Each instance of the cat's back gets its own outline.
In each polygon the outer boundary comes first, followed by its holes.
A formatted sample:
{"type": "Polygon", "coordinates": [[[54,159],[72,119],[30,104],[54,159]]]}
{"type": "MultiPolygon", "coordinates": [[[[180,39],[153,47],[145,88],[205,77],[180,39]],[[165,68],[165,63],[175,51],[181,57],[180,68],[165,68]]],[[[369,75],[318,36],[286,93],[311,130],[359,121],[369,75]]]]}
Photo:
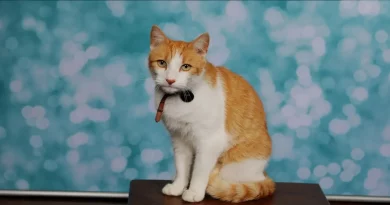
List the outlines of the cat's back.
{"type": "Polygon", "coordinates": [[[226,128],[230,133],[234,133],[238,134],[238,135],[246,130],[248,131],[252,129],[257,131],[262,130],[266,131],[266,118],[262,102],[259,96],[256,91],[252,86],[246,79],[230,70],[225,67],[217,67],[220,78],[222,82],[225,94],[225,99],[226,119],[225,124],[226,128]]]}
{"type": "Polygon", "coordinates": [[[222,84],[223,84],[226,97],[235,102],[229,102],[232,103],[236,103],[241,104],[244,102],[257,104],[262,107],[262,103],[257,93],[250,83],[243,77],[240,75],[232,71],[225,67],[219,66],[221,67],[217,67],[219,74],[220,79],[222,80],[222,84]]]}

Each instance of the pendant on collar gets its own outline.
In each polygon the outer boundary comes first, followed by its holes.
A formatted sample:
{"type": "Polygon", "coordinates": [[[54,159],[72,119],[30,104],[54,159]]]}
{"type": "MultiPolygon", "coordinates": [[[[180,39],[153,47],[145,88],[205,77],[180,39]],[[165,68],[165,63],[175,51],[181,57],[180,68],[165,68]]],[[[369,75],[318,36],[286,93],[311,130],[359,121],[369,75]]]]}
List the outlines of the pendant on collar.
{"type": "Polygon", "coordinates": [[[187,91],[184,91],[180,93],[180,97],[183,102],[187,102],[187,103],[192,101],[194,98],[194,94],[189,90],[185,90],[187,91]]]}

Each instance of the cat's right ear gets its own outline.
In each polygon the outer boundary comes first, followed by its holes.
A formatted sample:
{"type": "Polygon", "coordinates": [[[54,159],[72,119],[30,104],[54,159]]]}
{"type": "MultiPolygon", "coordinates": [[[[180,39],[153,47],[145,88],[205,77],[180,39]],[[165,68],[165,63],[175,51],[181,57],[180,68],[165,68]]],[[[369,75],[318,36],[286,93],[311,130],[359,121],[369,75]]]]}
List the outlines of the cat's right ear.
{"type": "Polygon", "coordinates": [[[163,32],[158,26],[154,25],[153,25],[151,29],[150,36],[150,49],[152,50],[163,43],[167,41],[168,39],[163,32]]]}

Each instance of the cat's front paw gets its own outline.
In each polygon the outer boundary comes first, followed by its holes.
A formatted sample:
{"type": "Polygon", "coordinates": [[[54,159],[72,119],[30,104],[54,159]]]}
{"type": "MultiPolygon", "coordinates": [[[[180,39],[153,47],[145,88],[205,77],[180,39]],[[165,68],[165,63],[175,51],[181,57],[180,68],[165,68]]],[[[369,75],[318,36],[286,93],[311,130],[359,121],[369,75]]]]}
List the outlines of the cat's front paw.
{"type": "Polygon", "coordinates": [[[203,200],[205,196],[205,192],[201,192],[194,190],[189,189],[185,191],[184,192],[182,196],[182,199],[187,202],[199,202],[203,200]]]}
{"type": "Polygon", "coordinates": [[[163,194],[171,196],[178,196],[182,194],[185,188],[184,186],[180,186],[176,184],[166,184],[162,190],[163,194]]]}

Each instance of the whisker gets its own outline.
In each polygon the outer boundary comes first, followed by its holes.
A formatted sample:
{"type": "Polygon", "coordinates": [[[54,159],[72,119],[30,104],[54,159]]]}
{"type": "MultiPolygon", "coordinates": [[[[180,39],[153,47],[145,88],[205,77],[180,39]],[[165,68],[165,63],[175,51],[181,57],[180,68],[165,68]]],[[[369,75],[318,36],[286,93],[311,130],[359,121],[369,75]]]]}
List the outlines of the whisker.
{"type": "Polygon", "coordinates": [[[159,90],[161,87],[161,86],[156,84],[155,87],[155,91],[159,90]]]}

